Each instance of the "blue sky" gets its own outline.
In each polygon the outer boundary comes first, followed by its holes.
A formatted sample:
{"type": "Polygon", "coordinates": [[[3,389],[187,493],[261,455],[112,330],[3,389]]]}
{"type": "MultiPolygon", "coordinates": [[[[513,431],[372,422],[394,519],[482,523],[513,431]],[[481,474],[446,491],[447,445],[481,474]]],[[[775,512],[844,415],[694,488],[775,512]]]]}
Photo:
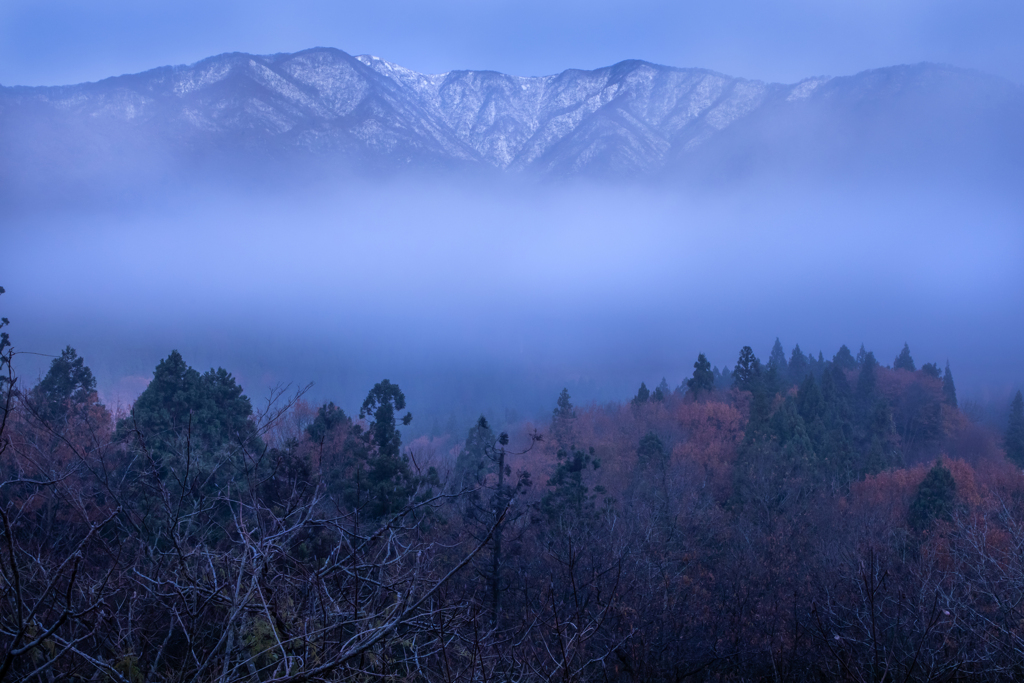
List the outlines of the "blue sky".
{"type": "Polygon", "coordinates": [[[41,85],[75,83],[170,64],[188,63],[230,50],[257,53],[289,52],[315,46],[333,46],[354,54],[371,53],[426,73],[459,68],[492,69],[523,75],[553,73],[569,67],[594,68],[632,57],[673,65],[705,67],[740,76],[791,83],[811,75],[841,75],[890,64],[935,61],[976,68],[1024,83],[1024,2],[1017,0],[709,0],[666,2],[662,0],[467,0],[352,2],[345,0],[220,0],[5,0],[0,5],[0,85],[41,85]]]}

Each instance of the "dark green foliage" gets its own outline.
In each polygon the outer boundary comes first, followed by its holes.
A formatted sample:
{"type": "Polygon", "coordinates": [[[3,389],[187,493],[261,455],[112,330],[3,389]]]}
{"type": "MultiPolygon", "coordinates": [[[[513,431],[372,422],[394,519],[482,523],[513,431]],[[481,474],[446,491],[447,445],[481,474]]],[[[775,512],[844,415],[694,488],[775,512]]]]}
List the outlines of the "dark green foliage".
{"type": "Polygon", "coordinates": [[[33,408],[41,419],[52,424],[63,421],[70,410],[87,404],[95,393],[96,381],[92,373],[72,347],[68,346],[59,357],[53,360],[45,377],[31,390],[30,399],[33,408]]]}
{"type": "Polygon", "coordinates": [[[857,367],[857,362],[849,348],[845,345],[842,345],[838,352],[835,355],[833,359],[833,365],[843,370],[855,370],[857,367]]]}
{"type": "Polygon", "coordinates": [[[943,383],[943,390],[944,402],[948,405],[954,408],[958,408],[958,403],[955,385],[948,361],[947,361],[942,379],[943,383]]]}
{"type": "Polygon", "coordinates": [[[784,390],[788,383],[788,366],[783,348],[778,337],[775,342],[766,367],[765,378],[765,389],[768,395],[772,396],[784,390]]]}
{"type": "Polygon", "coordinates": [[[131,415],[118,423],[118,435],[125,437],[134,432],[138,433],[149,452],[159,459],[175,454],[181,457],[186,451],[209,455],[222,449],[242,447],[258,450],[262,445],[255,433],[255,427],[250,418],[252,414],[251,404],[231,375],[221,367],[201,375],[187,364],[175,349],[157,365],[153,379],[135,402],[131,415]]]}
{"type": "Polygon", "coordinates": [[[632,400],[633,405],[638,406],[648,402],[650,399],[650,392],[646,385],[642,382],[636,396],[632,400]]]}
{"type": "Polygon", "coordinates": [[[711,368],[710,364],[704,353],[699,353],[698,358],[694,364],[694,369],[693,376],[686,381],[686,385],[689,390],[696,398],[703,394],[708,394],[712,392],[715,386],[716,374],[711,368]]]}
{"type": "Polygon", "coordinates": [[[856,389],[856,396],[858,405],[863,409],[869,406],[873,405],[877,391],[877,374],[878,364],[872,352],[866,352],[860,366],[856,389]]]}
{"type": "Polygon", "coordinates": [[[788,366],[789,377],[791,381],[799,385],[804,379],[809,371],[809,363],[807,357],[801,350],[798,343],[792,351],[788,366]]]}
{"type": "Polygon", "coordinates": [[[671,394],[671,390],[667,382],[667,379],[663,377],[659,384],[651,395],[651,400],[657,402],[662,402],[671,394]]]}
{"type": "MultiPolygon", "coordinates": [[[[396,412],[405,409],[405,397],[397,385],[386,379],[375,385],[368,394],[361,407],[359,415],[361,419],[372,416],[369,428],[375,446],[380,454],[396,458],[400,454],[401,438],[397,429],[396,412]]],[[[401,420],[403,425],[408,425],[412,419],[411,413],[406,413],[401,420]]]]}
{"type": "Polygon", "coordinates": [[[938,462],[927,474],[919,486],[910,505],[908,513],[908,522],[914,530],[920,532],[931,528],[936,521],[941,520],[947,521],[951,520],[956,496],[956,485],[951,473],[947,468],[938,462]]]}
{"type": "Polygon", "coordinates": [[[863,343],[862,343],[856,357],[856,362],[858,367],[862,366],[866,359],[868,353],[863,343]]]}
{"type": "Polygon", "coordinates": [[[927,376],[937,379],[941,378],[941,372],[938,367],[936,363],[926,363],[921,367],[921,372],[927,376]]]}
{"type": "Polygon", "coordinates": [[[567,388],[563,388],[557,400],[556,407],[553,412],[551,432],[557,445],[561,448],[572,448],[575,443],[576,433],[575,422],[577,416],[567,388]]]}
{"type": "Polygon", "coordinates": [[[1021,391],[1018,391],[1011,404],[1007,433],[1004,442],[1007,458],[1019,467],[1024,467],[1024,401],[1021,391]]]}
{"type": "Polygon", "coordinates": [[[338,408],[332,401],[320,407],[314,420],[305,430],[311,441],[315,443],[322,443],[329,434],[339,427],[350,424],[350,421],[342,409],[338,408]]]}
{"type": "Polygon", "coordinates": [[[910,353],[909,346],[906,342],[900,354],[896,358],[893,365],[893,369],[900,369],[912,372],[916,371],[916,367],[913,359],[910,353]]]}
{"type": "Polygon", "coordinates": [[[753,392],[760,388],[762,377],[762,367],[760,362],[755,355],[750,346],[744,346],[741,350],[737,363],[733,371],[733,387],[743,391],[749,391],[753,392]]]}
{"type": "Polygon", "coordinates": [[[644,436],[640,440],[637,451],[638,464],[641,469],[645,469],[649,467],[656,468],[664,468],[667,463],[667,456],[664,445],[655,432],[651,431],[644,436]]]}
{"type": "Polygon", "coordinates": [[[462,486],[467,486],[482,483],[487,467],[487,456],[497,440],[485,417],[481,415],[474,427],[469,430],[463,450],[458,455],[455,466],[455,475],[458,483],[462,486]]]}
{"type": "MultiPolygon", "coordinates": [[[[401,453],[401,437],[397,427],[396,412],[406,408],[405,397],[398,386],[386,379],[373,386],[360,408],[359,418],[372,417],[364,437],[365,445],[352,447],[350,454],[354,459],[356,481],[350,484],[346,499],[364,517],[375,520],[398,513],[409,503],[422,483],[435,483],[437,476],[433,469],[427,476],[428,482],[413,473],[409,465],[408,457],[401,453]]],[[[410,412],[401,418],[402,425],[408,425],[412,418],[410,412]]]]}
{"type": "Polygon", "coordinates": [[[717,365],[715,369],[715,388],[721,391],[726,391],[732,386],[733,378],[732,373],[727,365],[725,366],[720,373],[717,370],[717,365]]]}
{"type": "Polygon", "coordinates": [[[601,487],[595,487],[595,494],[591,494],[584,480],[585,473],[589,470],[597,470],[600,464],[594,457],[594,449],[583,450],[574,448],[570,452],[560,449],[557,454],[557,466],[547,485],[553,489],[545,494],[541,502],[541,510],[550,521],[565,515],[581,519],[591,516],[596,512],[596,495],[604,492],[601,487]]]}

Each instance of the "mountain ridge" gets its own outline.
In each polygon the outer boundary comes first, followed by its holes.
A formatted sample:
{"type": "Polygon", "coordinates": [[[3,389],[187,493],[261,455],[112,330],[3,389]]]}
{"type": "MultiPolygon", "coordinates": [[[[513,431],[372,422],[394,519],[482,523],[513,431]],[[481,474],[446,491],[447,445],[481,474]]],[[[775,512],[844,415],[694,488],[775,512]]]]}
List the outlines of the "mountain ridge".
{"type": "Polygon", "coordinates": [[[572,69],[545,76],[516,76],[488,70],[457,70],[426,75],[370,55],[353,56],[335,48],[312,48],[298,52],[259,55],[237,52],[209,57],[189,65],[166,66],[81,84],[57,86],[0,86],[0,179],[19,184],[18,175],[42,178],[89,177],[107,170],[125,176],[123,165],[193,167],[210,159],[245,159],[245,164],[303,158],[350,169],[458,168],[555,176],[706,177],[789,171],[811,174],[880,163],[896,147],[906,154],[896,165],[927,168],[964,165],[986,173],[985,166],[1011,167],[1016,174],[1024,141],[1013,123],[1024,119],[1024,89],[1008,81],[972,70],[928,63],[872,69],[849,76],[814,76],[789,85],[728,76],[708,69],[672,67],[631,59],[594,70],[572,69]]]}

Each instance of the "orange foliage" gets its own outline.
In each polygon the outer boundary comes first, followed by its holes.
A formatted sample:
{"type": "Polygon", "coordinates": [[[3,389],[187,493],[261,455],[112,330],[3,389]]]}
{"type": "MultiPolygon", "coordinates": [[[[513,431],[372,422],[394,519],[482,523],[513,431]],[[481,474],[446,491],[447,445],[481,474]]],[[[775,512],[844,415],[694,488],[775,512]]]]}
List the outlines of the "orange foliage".
{"type": "Polygon", "coordinates": [[[697,464],[702,470],[717,500],[724,500],[730,495],[732,466],[735,460],[738,446],[742,440],[745,420],[739,410],[731,405],[715,402],[682,403],[677,409],[676,415],[688,438],[673,449],[672,458],[674,464],[687,461],[697,464]]]}

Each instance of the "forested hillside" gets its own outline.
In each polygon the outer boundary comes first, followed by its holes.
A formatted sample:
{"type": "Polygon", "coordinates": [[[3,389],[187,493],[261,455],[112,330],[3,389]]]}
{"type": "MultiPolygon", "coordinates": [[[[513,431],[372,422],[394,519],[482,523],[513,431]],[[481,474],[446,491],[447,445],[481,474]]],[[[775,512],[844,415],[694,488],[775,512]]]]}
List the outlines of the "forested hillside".
{"type": "Polygon", "coordinates": [[[907,346],[894,360],[843,347],[830,358],[776,345],[764,362],[744,346],[731,369],[720,370],[700,354],[689,377],[638,390],[618,404],[577,406],[567,390],[553,397],[550,418],[497,433],[482,416],[468,432],[403,442],[402,429],[413,420],[399,385],[385,379],[370,388],[362,405],[308,404],[300,391],[253,402],[226,369],[199,370],[174,350],[162,360],[133,406],[115,413],[99,402],[88,362],[68,346],[34,387],[17,380],[17,342],[4,333],[0,345],[0,681],[682,681],[695,680],[868,681],[1020,680],[1024,671],[1024,405],[1018,391],[999,430],[980,423],[960,404],[950,366],[916,362],[907,346]]]}

